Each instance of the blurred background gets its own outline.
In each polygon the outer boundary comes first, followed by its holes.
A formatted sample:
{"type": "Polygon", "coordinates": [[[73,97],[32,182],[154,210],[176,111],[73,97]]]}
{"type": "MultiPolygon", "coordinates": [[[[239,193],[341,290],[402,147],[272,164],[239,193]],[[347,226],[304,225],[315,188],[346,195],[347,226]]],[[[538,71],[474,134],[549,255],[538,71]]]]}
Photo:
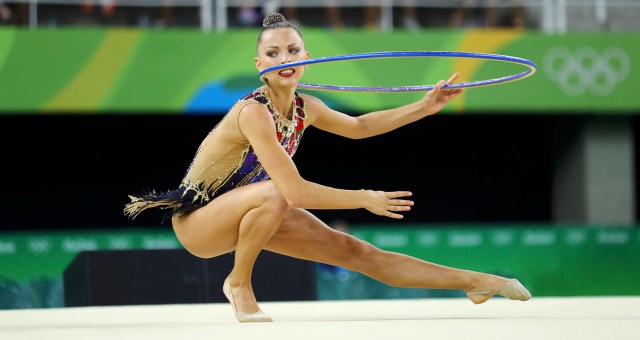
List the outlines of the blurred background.
{"type": "MultiPolygon", "coordinates": [[[[159,216],[148,212],[131,222],[121,212],[130,195],[151,189],[168,190],[178,186],[201,140],[237,99],[260,85],[253,61],[256,37],[264,15],[277,10],[300,26],[312,57],[383,51],[454,51],[503,54],[528,59],[537,64],[537,72],[529,78],[496,86],[469,89],[439,114],[381,136],[355,142],[309,128],[294,159],[305,179],[346,189],[412,190],[416,206],[402,221],[385,219],[363,211],[312,211],[327,223],[387,250],[399,252],[442,264],[519,278],[536,296],[640,295],[640,234],[638,227],[637,141],[640,75],[640,0],[350,0],[346,1],[118,0],[0,0],[0,130],[3,189],[0,198],[0,309],[64,307],[63,272],[78,253],[87,250],[181,249],[168,223],[161,225],[159,216]]],[[[310,66],[303,81],[322,84],[390,86],[433,84],[459,71],[463,81],[494,79],[526,70],[519,64],[454,58],[416,58],[334,63],[310,66]]],[[[460,297],[459,292],[393,288],[340,268],[316,265],[317,299],[460,297]]],[[[423,94],[312,92],[334,107],[352,115],[398,106],[420,98],[423,94]]]]}

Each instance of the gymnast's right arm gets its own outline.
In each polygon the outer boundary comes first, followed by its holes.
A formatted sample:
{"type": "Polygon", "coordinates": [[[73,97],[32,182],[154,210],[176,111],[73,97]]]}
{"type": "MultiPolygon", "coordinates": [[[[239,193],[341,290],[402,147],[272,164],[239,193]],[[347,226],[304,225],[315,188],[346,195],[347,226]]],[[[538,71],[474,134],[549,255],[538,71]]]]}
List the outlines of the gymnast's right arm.
{"type": "Polygon", "coordinates": [[[404,218],[399,212],[409,211],[414,202],[402,198],[412,195],[407,191],[388,192],[371,190],[345,190],[325,186],[303,179],[300,175],[293,161],[280,144],[277,139],[274,121],[267,109],[261,105],[246,105],[238,114],[239,130],[252,146],[259,160],[279,191],[291,206],[307,209],[355,209],[364,208],[375,214],[397,219],[404,218]]]}

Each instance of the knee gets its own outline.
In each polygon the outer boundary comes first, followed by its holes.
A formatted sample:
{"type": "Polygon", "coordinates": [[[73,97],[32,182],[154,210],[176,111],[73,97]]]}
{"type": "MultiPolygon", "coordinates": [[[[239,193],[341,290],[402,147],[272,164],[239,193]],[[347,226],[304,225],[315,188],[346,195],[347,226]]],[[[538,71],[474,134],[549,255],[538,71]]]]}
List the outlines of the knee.
{"type": "Polygon", "coordinates": [[[263,193],[262,200],[262,206],[267,208],[271,213],[284,217],[291,208],[290,204],[288,202],[285,198],[279,191],[271,181],[270,184],[261,192],[263,193]]]}
{"type": "Polygon", "coordinates": [[[254,233],[258,231],[269,232],[272,236],[278,230],[281,223],[291,208],[287,201],[272,183],[262,187],[256,195],[257,201],[254,201],[255,205],[243,218],[240,229],[240,233],[254,233]]]}
{"type": "Polygon", "coordinates": [[[380,251],[380,250],[368,242],[353,237],[349,237],[342,241],[346,251],[343,253],[344,257],[342,262],[345,263],[345,268],[355,271],[361,272],[366,271],[367,268],[376,261],[375,257],[380,251]]]}

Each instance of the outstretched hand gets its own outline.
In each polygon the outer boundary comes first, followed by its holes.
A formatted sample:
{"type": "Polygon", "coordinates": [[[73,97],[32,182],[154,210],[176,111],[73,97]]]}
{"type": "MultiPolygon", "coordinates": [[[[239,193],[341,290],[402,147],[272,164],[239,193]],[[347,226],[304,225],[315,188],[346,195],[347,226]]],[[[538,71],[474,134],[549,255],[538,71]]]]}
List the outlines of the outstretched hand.
{"type": "Polygon", "coordinates": [[[369,191],[372,196],[371,204],[365,208],[369,211],[377,215],[379,215],[402,220],[403,216],[397,212],[402,212],[409,211],[414,204],[414,202],[410,200],[402,199],[402,197],[412,196],[412,192],[404,191],[389,192],[379,191],[369,191]]]}
{"type": "Polygon", "coordinates": [[[424,98],[426,107],[433,111],[434,113],[439,111],[450,101],[456,97],[463,92],[463,88],[457,89],[442,89],[442,87],[448,84],[452,83],[459,77],[460,73],[456,72],[450,79],[445,82],[444,80],[440,80],[435,86],[433,90],[428,91],[424,98]]]}

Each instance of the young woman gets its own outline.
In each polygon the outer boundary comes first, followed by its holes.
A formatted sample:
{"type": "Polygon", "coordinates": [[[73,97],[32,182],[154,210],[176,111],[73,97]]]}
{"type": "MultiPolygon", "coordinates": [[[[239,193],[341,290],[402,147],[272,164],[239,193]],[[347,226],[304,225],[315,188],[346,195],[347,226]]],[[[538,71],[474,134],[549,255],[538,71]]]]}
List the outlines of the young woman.
{"type": "MultiPolygon", "coordinates": [[[[170,218],[178,239],[185,248],[195,256],[209,258],[235,251],[234,266],[223,285],[223,291],[233,307],[237,319],[242,322],[273,321],[258,306],[251,284],[252,269],[259,252],[264,249],[297,258],[334,265],[362,273],[390,285],[404,287],[464,290],[471,301],[479,305],[497,293],[515,300],[529,300],[530,293],[518,280],[482,273],[443,266],[401,254],[384,251],[345,233],[334,230],[310,213],[307,209],[365,209],[377,215],[398,219],[413,206],[410,191],[346,190],[324,186],[304,179],[291,159],[306,128],[311,126],[352,139],[365,138],[385,133],[438,112],[451,100],[461,93],[461,89],[448,90],[439,88],[457,79],[457,73],[446,82],[442,80],[419,101],[398,108],[373,112],[355,117],[331,109],[316,97],[295,92],[304,70],[302,66],[285,69],[265,75],[264,80],[266,84],[239,100],[203,140],[179,188],[168,192],[151,192],[141,196],[130,196],[131,202],[125,206],[125,214],[133,218],[147,208],[159,208],[165,212],[164,218],[170,218]]],[[[267,15],[258,38],[255,65],[259,71],[275,65],[309,59],[300,31],[279,13],[267,15]]]]}

